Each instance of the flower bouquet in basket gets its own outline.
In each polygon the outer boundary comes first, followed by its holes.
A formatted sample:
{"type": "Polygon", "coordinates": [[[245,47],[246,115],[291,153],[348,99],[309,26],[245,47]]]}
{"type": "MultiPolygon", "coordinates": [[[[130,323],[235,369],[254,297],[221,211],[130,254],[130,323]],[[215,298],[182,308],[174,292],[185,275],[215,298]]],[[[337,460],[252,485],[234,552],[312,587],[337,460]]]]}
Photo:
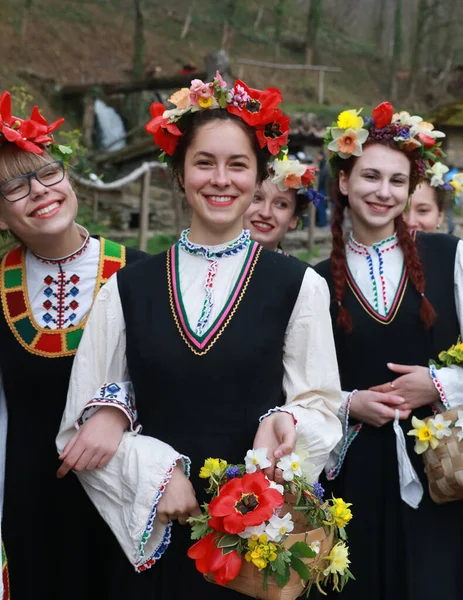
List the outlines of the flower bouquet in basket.
{"type": "MultiPolygon", "coordinates": [[[[462,410],[452,409],[421,420],[413,416],[412,421],[413,429],[407,434],[416,437],[415,446],[415,452],[423,455],[426,473],[428,478],[430,497],[438,504],[463,499],[463,405],[462,410]]],[[[431,370],[454,365],[463,365],[463,343],[458,339],[457,344],[442,352],[438,356],[440,362],[430,361],[431,370]]],[[[437,384],[438,389],[441,384],[437,384]]]]}
{"type": "Polygon", "coordinates": [[[353,577],[348,568],[350,564],[345,527],[352,517],[349,505],[339,498],[323,499],[323,489],[319,483],[309,483],[303,475],[299,458],[295,453],[282,458],[276,465],[283,471],[284,485],[278,485],[268,479],[261,470],[270,466],[266,448],[247,451],[245,464],[229,465],[225,460],[208,458],[201,469],[200,476],[209,482],[207,492],[211,494],[210,502],[203,505],[201,516],[188,519],[192,527],[191,538],[198,541],[188,550],[188,556],[196,561],[196,568],[210,581],[255,598],[266,600],[294,600],[306,590],[307,597],[313,584],[324,594],[323,588],[328,586],[340,592],[348,580],[353,577]]]}

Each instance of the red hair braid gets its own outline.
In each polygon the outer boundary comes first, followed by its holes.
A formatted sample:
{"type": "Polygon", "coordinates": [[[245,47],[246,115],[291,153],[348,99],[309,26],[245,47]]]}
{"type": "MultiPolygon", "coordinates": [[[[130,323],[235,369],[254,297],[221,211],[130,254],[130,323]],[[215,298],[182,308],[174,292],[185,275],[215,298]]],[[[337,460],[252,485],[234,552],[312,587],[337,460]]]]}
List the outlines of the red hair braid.
{"type": "Polygon", "coordinates": [[[342,196],[338,190],[336,190],[333,217],[331,226],[332,238],[331,265],[331,270],[334,288],[334,293],[339,309],[337,320],[337,325],[343,328],[346,333],[350,333],[353,327],[352,318],[348,311],[342,305],[344,297],[346,285],[346,257],[343,230],[344,212],[346,205],[342,201],[342,196]]]}
{"type": "Polygon", "coordinates": [[[426,330],[429,329],[434,323],[436,316],[433,306],[424,294],[425,290],[425,280],[419,256],[415,242],[410,234],[404,221],[400,214],[395,220],[396,231],[399,245],[403,251],[405,264],[408,276],[413,285],[422,298],[420,313],[420,318],[426,330]]]}

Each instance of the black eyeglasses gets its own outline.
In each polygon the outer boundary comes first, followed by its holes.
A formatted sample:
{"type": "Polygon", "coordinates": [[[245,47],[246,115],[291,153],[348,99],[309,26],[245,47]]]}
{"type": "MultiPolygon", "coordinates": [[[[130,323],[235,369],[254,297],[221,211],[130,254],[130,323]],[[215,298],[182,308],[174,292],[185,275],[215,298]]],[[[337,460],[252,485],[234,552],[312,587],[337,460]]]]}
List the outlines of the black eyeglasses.
{"type": "Polygon", "coordinates": [[[28,196],[31,191],[31,179],[34,178],[45,187],[50,187],[60,182],[64,179],[65,172],[63,162],[59,160],[44,165],[35,171],[28,174],[16,177],[6,181],[0,185],[0,194],[9,202],[16,202],[28,196]]]}

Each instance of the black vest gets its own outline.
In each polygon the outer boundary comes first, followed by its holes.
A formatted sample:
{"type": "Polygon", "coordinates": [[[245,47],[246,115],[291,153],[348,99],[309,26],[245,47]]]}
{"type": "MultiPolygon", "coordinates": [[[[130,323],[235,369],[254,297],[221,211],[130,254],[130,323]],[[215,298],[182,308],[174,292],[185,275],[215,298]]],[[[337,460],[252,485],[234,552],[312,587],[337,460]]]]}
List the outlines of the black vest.
{"type": "Polygon", "coordinates": [[[454,288],[454,273],[456,250],[459,238],[441,234],[418,234],[416,242],[425,278],[425,294],[433,306],[437,316],[434,326],[428,331],[425,330],[419,316],[422,297],[408,280],[401,304],[394,319],[387,325],[380,323],[370,316],[356,298],[347,284],[343,305],[349,312],[353,320],[353,331],[347,335],[336,323],[339,309],[335,300],[329,259],[316,265],[316,271],[327,280],[331,294],[331,311],[342,389],[366,389],[372,386],[389,381],[395,377],[387,367],[386,362],[426,366],[431,358],[437,359],[438,353],[456,342],[460,332],[455,303],[454,288]]]}
{"type": "Polygon", "coordinates": [[[120,272],[117,277],[126,326],[128,368],[134,387],[139,417],[144,433],[162,440],[192,459],[192,479],[199,497],[204,497],[204,481],[198,480],[197,473],[207,457],[220,457],[230,462],[243,462],[246,451],[251,448],[259,417],[269,409],[284,403],[282,388],[284,336],[307,266],[262,248],[253,271],[247,278],[247,288],[236,311],[220,336],[205,355],[196,355],[185,343],[174,320],[167,283],[167,252],[120,272]]]}

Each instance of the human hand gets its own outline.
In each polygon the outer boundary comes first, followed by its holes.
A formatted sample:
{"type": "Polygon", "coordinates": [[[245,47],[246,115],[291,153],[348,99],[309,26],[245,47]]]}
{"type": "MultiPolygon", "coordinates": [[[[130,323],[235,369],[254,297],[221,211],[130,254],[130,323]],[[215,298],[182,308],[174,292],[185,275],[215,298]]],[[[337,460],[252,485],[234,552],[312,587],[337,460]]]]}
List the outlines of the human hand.
{"type": "Polygon", "coordinates": [[[129,420],[123,411],[117,408],[106,406],[100,408],[83,424],[66,445],[59,458],[63,462],[57,472],[57,477],[62,478],[71,470],[79,472],[84,470],[88,471],[106,466],[117,450],[124,432],[129,424],[129,420]]]}
{"type": "Polygon", "coordinates": [[[384,393],[367,390],[363,390],[354,393],[352,397],[350,409],[350,415],[362,422],[376,427],[380,427],[391,421],[395,418],[395,410],[399,408],[399,419],[407,419],[411,411],[408,409],[403,409],[404,399],[397,395],[389,393],[384,393]]]}
{"type": "Polygon", "coordinates": [[[166,524],[171,520],[177,519],[180,524],[184,525],[190,516],[194,517],[200,515],[201,511],[196,498],[193,486],[190,481],[185,475],[181,464],[177,464],[162,496],[157,506],[157,516],[162,524],[166,524]]]}
{"type": "Polygon", "coordinates": [[[370,388],[369,390],[386,393],[391,393],[403,397],[405,402],[401,408],[403,409],[412,410],[424,405],[431,404],[439,400],[440,396],[433,383],[427,367],[404,365],[392,363],[387,363],[388,368],[395,373],[401,374],[401,376],[387,383],[370,388]]]}
{"type": "Polygon", "coordinates": [[[294,451],[296,443],[296,429],[292,415],[286,412],[275,412],[263,419],[259,425],[253,444],[253,448],[268,448],[268,458],[273,465],[263,470],[265,474],[268,478],[280,484],[284,483],[281,469],[275,468],[275,463],[284,456],[289,454],[294,451]]]}

